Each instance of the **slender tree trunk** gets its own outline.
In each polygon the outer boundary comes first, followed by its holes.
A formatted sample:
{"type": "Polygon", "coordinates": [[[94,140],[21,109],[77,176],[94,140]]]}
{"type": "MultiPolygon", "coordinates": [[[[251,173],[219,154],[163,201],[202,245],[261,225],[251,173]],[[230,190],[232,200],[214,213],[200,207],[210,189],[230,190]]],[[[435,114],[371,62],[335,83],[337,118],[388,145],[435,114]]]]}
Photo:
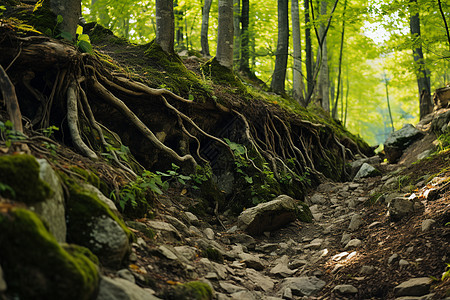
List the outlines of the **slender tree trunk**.
{"type": "MultiPolygon", "coordinates": [[[[307,94],[311,94],[313,89],[313,69],[312,46],[310,25],[310,17],[309,0],[304,0],[305,27],[305,48],[306,56],[305,60],[307,77],[306,76],[307,86],[307,94]]],[[[306,107],[308,104],[305,99],[304,107],[306,107]]]]}
{"type": "Polygon", "coordinates": [[[218,33],[218,37],[216,58],[221,65],[226,67],[232,70],[233,64],[233,12],[233,0],[219,0],[218,33]]]}
{"type": "Polygon", "coordinates": [[[185,42],[186,48],[188,51],[189,49],[189,42],[190,44],[189,37],[188,24],[186,14],[187,16],[186,11],[186,10],[185,8],[184,15],[185,16],[184,19],[185,33],[186,39],[185,37],[186,44],[185,42]]]}
{"type": "Polygon", "coordinates": [[[288,7],[288,0],[278,0],[278,37],[276,57],[274,70],[271,83],[271,88],[275,93],[282,94],[285,92],[285,83],[287,63],[288,53],[289,32],[288,7]]]}
{"type": "Polygon", "coordinates": [[[301,40],[300,25],[298,0],[292,0],[291,3],[292,32],[293,34],[293,97],[301,106],[304,102],[304,86],[302,74],[301,46],[301,40]]]}
{"type": "Polygon", "coordinates": [[[234,26],[234,44],[233,53],[234,67],[239,66],[240,58],[240,52],[241,30],[240,26],[241,22],[241,5],[240,0],[233,0],[233,4],[234,26]]]}
{"type": "Polygon", "coordinates": [[[431,94],[429,71],[425,64],[424,57],[422,49],[421,40],[420,24],[420,20],[417,3],[417,0],[410,0],[410,29],[412,38],[415,40],[417,39],[415,48],[413,50],[413,55],[414,59],[417,69],[416,73],[420,98],[419,97],[420,109],[420,119],[421,119],[432,111],[431,94]]]}
{"type": "Polygon", "coordinates": [[[345,13],[347,4],[347,0],[344,1],[344,6],[342,24],[341,41],[340,48],[338,72],[338,82],[337,86],[338,86],[336,95],[336,99],[334,102],[332,114],[333,119],[337,119],[337,110],[338,102],[340,91],[341,74],[342,66],[342,61],[344,44],[345,24],[345,13]]]}
{"type": "Polygon", "coordinates": [[[201,37],[201,49],[202,47],[201,53],[205,56],[210,56],[209,46],[208,37],[209,21],[209,17],[212,0],[203,0],[205,1],[202,9],[202,16],[201,37]]]}
{"type": "Polygon", "coordinates": [[[393,133],[395,131],[393,121],[390,104],[388,88],[389,81],[385,73],[384,74],[384,81],[385,85],[386,97],[387,104],[389,116],[391,124],[391,129],[393,133]]]}
{"type": "Polygon", "coordinates": [[[156,43],[167,53],[174,53],[174,21],[173,0],[156,0],[156,6],[155,4],[156,12],[156,43]]]}
{"type": "Polygon", "coordinates": [[[438,0],[439,9],[445,26],[446,32],[447,37],[449,45],[448,44],[450,50],[450,36],[447,22],[445,16],[444,11],[443,13],[442,5],[440,0],[438,0]]]}
{"type": "Polygon", "coordinates": [[[249,59],[250,59],[249,52],[249,11],[250,9],[249,0],[242,0],[241,23],[242,26],[241,31],[241,45],[240,50],[241,52],[239,68],[240,71],[246,74],[250,74],[249,59]]]}
{"type": "MultiPolygon", "coordinates": [[[[320,94],[319,99],[321,99],[321,106],[326,112],[330,112],[329,89],[329,77],[328,60],[327,41],[326,37],[325,26],[326,26],[323,21],[320,26],[319,35],[321,37],[325,35],[321,46],[318,50],[322,52],[318,55],[321,57],[320,70],[318,89],[318,93],[320,94]]],[[[320,14],[323,16],[327,14],[327,1],[322,0],[321,5],[320,14]]]]}
{"type": "Polygon", "coordinates": [[[348,105],[349,87],[350,87],[349,76],[348,66],[346,66],[346,94],[345,107],[344,120],[343,124],[345,128],[346,124],[347,118],[348,109],[348,105]]]}
{"type": "Polygon", "coordinates": [[[61,31],[69,33],[75,38],[76,34],[77,25],[81,16],[81,0],[50,0],[50,7],[52,12],[63,17],[63,22],[61,25],[61,31]]]}

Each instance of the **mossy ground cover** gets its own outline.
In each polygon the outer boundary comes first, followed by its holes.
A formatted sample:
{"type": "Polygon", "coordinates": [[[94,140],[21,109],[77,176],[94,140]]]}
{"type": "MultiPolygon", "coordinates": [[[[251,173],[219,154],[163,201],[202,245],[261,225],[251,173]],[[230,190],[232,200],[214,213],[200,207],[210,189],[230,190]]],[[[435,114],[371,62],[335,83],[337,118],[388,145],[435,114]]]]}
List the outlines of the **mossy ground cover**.
{"type": "Polygon", "coordinates": [[[68,252],[62,248],[48,231],[38,216],[28,210],[16,208],[5,208],[0,207],[0,263],[5,273],[5,277],[8,287],[7,294],[13,298],[26,299],[66,299],[69,294],[72,299],[95,299],[99,282],[99,276],[96,265],[85,255],[86,251],[72,251],[68,252]]]}

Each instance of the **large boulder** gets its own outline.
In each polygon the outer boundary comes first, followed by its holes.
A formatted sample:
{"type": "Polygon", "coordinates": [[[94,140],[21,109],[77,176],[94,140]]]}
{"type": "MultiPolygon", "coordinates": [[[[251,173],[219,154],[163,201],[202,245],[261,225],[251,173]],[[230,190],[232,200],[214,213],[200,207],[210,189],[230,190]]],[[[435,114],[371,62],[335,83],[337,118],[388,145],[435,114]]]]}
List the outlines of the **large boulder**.
{"type": "Polygon", "coordinates": [[[398,221],[403,218],[414,213],[423,209],[423,204],[416,199],[411,199],[403,197],[397,197],[393,199],[388,203],[388,216],[394,221],[398,221]]]}
{"type": "Polygon", "coordinates": [[[363,178],[374,177],[382,174],[381,173],[379,170],[367,163],[363,163],[360,168],[358,172],[356,174],[354,178],[354,180],[358,180],[363,178]]]}
{"type": "Polygon", "coordinates": [[[450,110],[449,110],[445,112],[437,115],[433,119],[430,127],[432,131],[437,133],[438,135],[443,133],[448,129],[448,125],[450,121],[450,110]]]}
{"type": "Polygon", "coordinates": [[[114,267],[120,264],[130,249],[130,242],[132,238],[132,234],[121,219],[112,211],[107,204],[100,200],[96,194],[84,189],[79,185],[73,182],[67,181],[69,188],[69,198],[67,202],[67,239],[69,242],[84,246],[91,250],[100,260],[104,265],[114,267]]]}
{"type": "MultiPolygon", "coordinates": [[[[25,209],[3,207],[0,211],[0,260],[7,286],[7,298],[28,299],[66,299],[69,295],[71,299],[95,299],[97,293],[99,281],[98,268],[89,257],[93,254],[86,256],[80,251],[67,251],[62,247],[58,243],[35,213],[25,209]]],[[[90,252],[85,248],[85,253],[90,252]]]]}
{"type": "Polygon", "coordinates": [[[298,204],[296,200],[286,195],[281,195],[273,200],[250,208],[242,212],[238,218],[238,227],[252,235],[259,235],[265,232],[275,230],[297,219],[301,215],[312,217],[308,207],[302,203],[298,204]]]}
{"type": "Polygon", "coordinates": [[[424,136],[423,132],[417,129],[411,124],[405,124],[401,129],[390,134],[384,144],[384,149],[386,156],[387,160],[391,163],[396,163],[402,155],[404,150],[414,142],[418,140],[424,136]]]}

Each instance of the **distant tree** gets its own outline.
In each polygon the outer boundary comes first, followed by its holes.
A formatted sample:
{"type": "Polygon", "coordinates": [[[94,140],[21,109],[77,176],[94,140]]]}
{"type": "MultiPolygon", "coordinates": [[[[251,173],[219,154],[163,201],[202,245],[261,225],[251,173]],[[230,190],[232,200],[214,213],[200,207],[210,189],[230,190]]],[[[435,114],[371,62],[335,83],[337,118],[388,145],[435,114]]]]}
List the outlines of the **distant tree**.
{"type": "Polygon", "coordinates": [[[156,43],[160,45],[163,50],[168,53],[174,52],[174,21],[173,0],[156,0],[156,43]]]}
{"type": "Polygon", "coordinates": [[[227,68],[232,69],[233,65],[233,26],[233,0],[219,0],[218,23],[218,36],[216,58],[219,63],[227,68]]]}
{"type": "Polygon", "coordinates": [[[77,26],[81,15],[81,0],[50,0],[50,7],[53,13],[57,15],[61,15],[63,18],[63,22],[61,25],[61,31],[69,33],[75,38],[77,26]]]}
{"type": "MultiPolygon", "coordinates": [[[[318,55],[317,60],[322,60],[316,64],[320,66],[319,76],[318,93],[318,100],[319,104],[325,111],[330,112],[329,89],[330,89],[329,78],[328,57],[328,53],[326,33],[326,26],[323,20],[320,25],[319,34],[318,39],[322,39],[322,42],[319,44],[320,46],[318,50],[319,54],[318,55]]],[[[328,4],[326,0],[322,0],[320,8],[320,15],[324,17],[327,13],[327,6],[328,4]]]]}
{"type": "Polygon", "coordinates": [[[303,95],[304,91],[304,87],[302,71],[301,45],[300,21],[299,18],[299,7],[298,0],[292,0],[291,5],[292,30],[293,38],[293,97],[296,101],[302,105],[304,101],[304,97],[303,95]]]}
{"type": "MultiPolygon", "coordinates": [[[[307,77],[306,76],[307,88],[307,95],[312,95],[313,90],[314,86],[313,81],[313,62],[312,51],[311,30],[310,17],[309,0],[304,0],[304,5],[305,27],[305,50],[306,56],[305,60],[307,77]]],[[[305,108],[309,103],[309,97],[306,97],[304,101],[305,108]]]]}
{"type": "Polygon", "coordinates": [[[242,0],[242,6],[240,19],[241,23],[240,42],[240,50],[241,54],[240,55],[239,70],[245,74],[249,74],[251,73],[249,65],[250,54],[249,47],[249,13],[250,7],[249,0],[242,0]]]}
{"type": "Polygon", "coordinates": [[[419,95],[420,111],[420,119],[421,119],[432,111],[431,94],[431,87],[430,80],[429,71],[426,66],[423,53],[422,46],[421,38],[420,23],[419,8],[417,4],[417,0],[410,0],[409,4],[410,16],[410,27],[411,37],[414,43],[413,53],[413,57],[416,65],[416,72],[419,95]]]}
{"type": "Polygon", "coordinates": [[[202,9],[202,16],[201,37],[201,49],[202,47],[201,53],[205,56],[210,56],[208,39],[209,21],[209,17],[212,0],[205,0],[202,9]]]}
{"type": "Polygon", "coordinates": [[[241,30],[240,26],[241,22],[241,7],[240,0],[233,0],[233,7],[234,29],[234,36],[233,61],[234,67],[239,66],[240,56],[240,52],[241,30]]]}
{"type": "MultiPolygon", "coordinates": [[[[345,0],[344,3],[344,7],[342,19],[342,23],[341,40],[339,56],[338,72],[337,85],[337,90],[336,97],[334,101],[332,112],[332,117],[337,120],[337,114],[338,100],[340,95],[341,89],[342,70],[342,66],[343,50],[344,46],[345,24],[345,13],[347,5],[347,0],[345,0]]],[[[343,120],[343,112],[341,112],[341,117],[343,120]]],[[[341,101],[341,107],[343,107],[343,103],[341,101]]]]}
{"type": "Polygon", "coordinates": [[[271,86],[272,91],[276,93],[281,94],[285,92],[285,83],[287,63],[289,39],[288,0],[278,0],[278,38],[276,54],[275,67],[272,77],[271,86]]]}

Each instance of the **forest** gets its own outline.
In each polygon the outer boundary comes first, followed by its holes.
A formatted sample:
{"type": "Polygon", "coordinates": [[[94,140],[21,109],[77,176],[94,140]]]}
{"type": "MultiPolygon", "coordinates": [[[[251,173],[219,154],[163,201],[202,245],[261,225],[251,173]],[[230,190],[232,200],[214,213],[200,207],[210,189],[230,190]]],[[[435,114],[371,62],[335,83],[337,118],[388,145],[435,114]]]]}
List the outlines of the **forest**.
{"type": "MultiPolygon", "coordinates": [[[[361,136],[371,145],[382,144],[389,133],[400,128],[406,123],[413,123],[419,120],[419,104],[422,87],[418,88],[417,80],[426,76],[431,85],[428,89],[428,94],[448,83],[447,71],[449,48],[448,30],[446,20],[449,16],[450,8],[448,1],[383,1],[379,0],[361,1],[268,1],[258,2],[234,0],[233,4],[234,24],[234,70],[255,75],[269,88],[274,74],[277,51],[279,10],[285,10],[283,15],[288,43],[283,50],[287,53],[287,63],[285,79],[285,92],[294,98],[308,97],[308,81],[315,80],[314,97],[324,108],[330,107],[334,118],[341,121],[351,131],[361,136]],[[417,14],[418,30],[412,32],[410,20],[417,14]],[[413,49],[420,49],[424,56],[414,60],[413,49]],[[307,50],[307,35],[311,49],[307,50]],[[323,45],[319,47],[319,40],[323,37],[323,45]],[[293,70],[298,70],[301,75],[295,75],[293,70]],[[328,28],[326,34],[322,35],[324,28],[328,28]],[[319,54],[322,46],[324,54],[319,54]]],[[[138,44],[146,43],[156,38],[155,1],[130,1],[96,0],[83,2],[83,15],[87,21],[97,21],[117,34],[138,44]]],[[[175,48],[178,53],[183,50],[201,51],[202,11],[209,11],[208,36],[209,54],[214,56],[216,52],[218,20],[218,1],[174,1],[175,27],[175,48]]]]}

